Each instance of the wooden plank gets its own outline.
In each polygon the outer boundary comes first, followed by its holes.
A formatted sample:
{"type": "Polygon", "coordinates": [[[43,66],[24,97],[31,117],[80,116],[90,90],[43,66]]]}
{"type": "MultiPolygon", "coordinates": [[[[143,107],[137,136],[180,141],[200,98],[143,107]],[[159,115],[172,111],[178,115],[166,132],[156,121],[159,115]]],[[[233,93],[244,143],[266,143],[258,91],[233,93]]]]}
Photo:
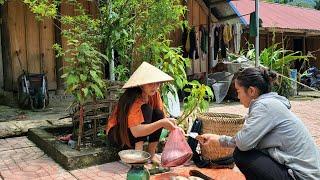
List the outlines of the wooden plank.
{"type": "Polygon", "coordinates": [[[199,10],[205,14],[205,16],[209,16],[209,9],[203,1],[204,0],[196,0],[196,1],[199,5],[201,9],[199,10]]]}
{"type": "Polygon", "coordinates": [[[193,4],[193,8],[192,12],[193,10],[192,17],[192,25],[195,26],[196,26],[196,30],[200,29],[199,28],[198,26],[200,25],[200,19],[199,15],[200,11],[200,7],[198,3],[196,2],[194,2],[193,4]]]}
{"type": "Polygon", "coordinates": [[[12,62],[12,75],[13,89],[16,89],[16,85],[17,79],[20,74],[22,74],[22,69],[28,70],[27,69],[26,53],[25,40],[25,14],[26,6],[21,1],[17,0],[13,0],[8,2],[8,26],[10,35],[10,42],[11,46],[10,51],[10,58],[12,62]],[[21,66],[20,66],[16,52],[18,52],[20,60],[21,60],[21,66]],[[16,12],[14,13],[9,13],[11,12],[16,12]]]}
{"type": "Polygon", "coordinates": [[[194,25],[193,24],[193,18],[192,20],[193,16],[192,13],[193,15],[193,1],[195,0],[191,0],[187,2],[187,8],[188,12],[187,15],[187,19],[190,26],[194,25]]]}
{"type": "Polygon", "coordinates": [[[54,43],[54,27],[53,20],[48,18],[43,20],[40,24],[40,58],[42,62],[43,72],[45,72],[47,76],[48,84],[48,88],[49,90],[53,90],[57,89],[55,62],[55,56],[54,51],[52,47],[54,43]]]}
{"type": "Polygon", "coordinates": [[[86,14],[90,14],[90,2],[87,0],[80,0],[78,1],[82,4],[84,11],[85,9],[86,14]]]}
{"type": "Polygon", "coordinates": [[[98,18],[99,15],[99,11],[97,1],[91,1],[89,5],[89,12],[94,18],[98,18]]]}
{"type": "Polygon", "coordinates": [[[31,73],[39,73],[41,72],[40,63],[40,50],[39,27],[39,22],[35,19],[35,15],[28,9],[26,11],[26,28],[26,48],[27,62],[28,72],[31,73]]]}
{"type": "Polygon", "coordinates": [[[203,25],[207,26],[208,24],[208,17],[204,12],[200,10],[199,13],[200,20],[200,24],[203,25]]]}
{"type": "MultiPolygon", "coordinates": [[[[1,47],[0,52],[0,91],[4,89],[4,62],[5,56],[4,58],[3,53],[2,49],[3,50],[5,51],[5,50],[2,46],[2,39],[6,40],[5,39],[4,37],[3,39],[3,33],[4,35],[3,30],[4,30],[3,26],[6,26],[6,24],[3,19],[3,21],[0,29],[0,49],[1,47]]],[[[1,6],[0,17],[6,17],[3,12],[6,12],[6,7],[8,6],[3,6],[2,8],[1,6]]]]}
{"type": "Polygon", "coordinates": [[[12,62],[10,58],[10,38],[9,33],[8,14],[8,9],[9,3],[7,2],[3,5],[1,13],[3,20],[1,28],[1,35],[3,39],[3,61],[4,85],[4,90],[10,91],[11,89],[12,91],[12,62]]]}
{"type": "MultiPolygon", "coordinates": [[[[209,53],[205,54],[200,53],[202,57],[203,58],[199,58],[201,59],[200,66],[200,71],[203,72],[207,72],[208,66],[208,54],[209,53]]],[[[199,15],[200,20],[200,24],[203,26],[208,30],[208,17],[205,11],[204,12],[202,8],[200,8],[199,15]]],[[[199,42],[201,41],[200,39],[199,42]]]]}

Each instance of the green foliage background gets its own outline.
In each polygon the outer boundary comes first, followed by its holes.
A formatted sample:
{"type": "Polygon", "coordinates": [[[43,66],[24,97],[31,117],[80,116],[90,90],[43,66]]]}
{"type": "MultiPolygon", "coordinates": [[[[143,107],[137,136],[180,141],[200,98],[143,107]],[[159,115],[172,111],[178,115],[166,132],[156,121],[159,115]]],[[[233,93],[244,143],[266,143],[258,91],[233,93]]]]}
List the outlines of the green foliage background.
{"type": "MultiPolygon", "coordinates": [[[[166,94],[174,88],[182,89],[187,85],[192,86],[192,89],[186,89],[191,95],[184,100],[184,109],[185,113],[180,121],[182,122],[195,113],[206,110],[213,95],[210,88],[196,81],[188,82],[185,71],[186,67],[190,66],[190,59],[181,57],[181,48],[171,46],[170,34],[184,26],[187,27],[187,22],[182,19],[187,11],[186,6],[182,5],[180,0],[103,0],[95,1],[99,11],[98,18],[93,18],[92,14],[88,14],[79,1],[75,0],[65,0],[62,2],[73,6],[76,13],[74,16],[62,15],[58,10],[62,0],[22,0],[36,16],[40,20],[44,17],[49,17],[58,20],[65,27],[69,27],[69,29],[62,29],[62,35],[67,41],[68,50],[64,51],[60,44],[56,44],[52,47],[56,50],[58,56],[62,57],[67,62],[63,69],[67,93],[73,94],[76,98],[76,103],[84,104],[87,101],[98,98],[103,98],[104,92],[106,88],[106,84],[103,77],[104,64],[112,59],[116,51],[117,55],[117,65],[114,70],[118,81],[126,81],[134,70],[141,62],[146,61],[156,66],[174,78],[173,84],[164,84],[161,89],[162,91],[164,102],[168,102],[166,94]]],[[[4,0],[0,0],[0,3],[4,3],[4,0]]]]}

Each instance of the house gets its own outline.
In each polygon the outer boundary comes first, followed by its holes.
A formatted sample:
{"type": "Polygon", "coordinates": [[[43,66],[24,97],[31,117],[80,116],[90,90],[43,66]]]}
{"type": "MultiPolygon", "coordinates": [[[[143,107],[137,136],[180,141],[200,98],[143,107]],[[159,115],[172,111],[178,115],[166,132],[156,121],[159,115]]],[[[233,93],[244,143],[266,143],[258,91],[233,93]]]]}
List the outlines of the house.
{"type": "MultiPolygon", "coordinates": [[[[31,73],[39,73],[44,72],[47,74],[49,90],[64,90],[63,82],[60,77],[62,73],[63,61],[55,57],[55,53],[52,48],[53,43],[61,43],[63,48],[66,48],[66,40],[60,36],[61,29],[66,28],[51,19],[45,19],[42,21],[37,21],[34,15],[22,1],[18,0],[10,0],[1,6],[1,16],[2,20],[1,29],[1,36],[0,87],[5,90],[9,91],[16,90],[18,77],[25,70],[31,73]]],[[[284,39],[285,48],[296,51],[300,51],[305,55],[310,53],[320,60],[320,11],[286,5],[264,2],[260,2],[260,17],[263,23],[260,29],[260,50],[271,45],[273,31],[276,35],[276,42],[280,42],[284,39]]],[[[250,18],[250,13],[254,11],[254,0],[220,1],[222,0],[190,0],[181,2],[187,6],[188,10],[185,17],[188,21],[190,26],[195,28],[199,42],[199,35],[200,27],[204,27],[209,32],[214,24],[228,23],[232,24],[241,22],[245,28],[242,37],[241,47],[245,47],[246,40],[254,44],[254,38],[248,36],[248,29],[250,18]]],[[[192,60],[192,66],[188,71],[189,75],[209,73],[212,63],[209,59],[214,55],[209,51],[207,54],[203,55],[200,61],[192,60]]],[[[97,10],[94,2],[82,0],[83,5],[90,14],[97,15],[97,10]]],[[[175,31],[171,37],[173,46],[181,46],[182,35],[181,31],[175,31]]],[[[66,4],[62,4],[59,10],[61,14],[67,14],[71,15],[75,14],[73,7],[66,4]]],[[[320,67],[320,62],[316,60],[311,60],[310,64],[320,67]]],[[[210,49],[211,44],[210,39],[208,45],[210,49]]]]}
{"type": "MultiPolygon", "coordinates": [[[[272,42],[273,33],[275,33],[275,42],[280,43],[283,41],[285,49],[296,51],[301,51],[303,55],[311,54],[317,58],[310,60],[310,65],[320,67],[320,11],[313,9],[304,8],[281,4],[265,2],[260,1],[259,6],[259,15],[262,22],[262,27],[260,27],[260,50],[270,46],[272,42]]],[[[242,45],[245,46],[245,42],[248,41],[254,44],[254,37],[250,37],[249,34],[250,13],[255,11],[255,0],[238,0],[236,1],[231,1],[229,5],[233,6],[235,11],[246,28],[242,36],[242,45]]],[[[298,61],[295,65],[299,69],[301,65],[298,61]]]]}
{"type": "MultiPolygon", "coordinates": [[[[0,14],[2,21],[1,28],[0,74],[0,89],[7,91],[16,91],[18,86],[17,81],[18,77],[25,71],[32,73],[46,73],[47,77],[49,90],[58,90],[63,93],[64,86],[61,77],[62,73],[61,69],[65,62],[60,58],[56,58],[52,47],[54,43],[61,44],[65,50],[67,46],[66,41],[61,35],[61,30],[66,28],[57,21],[48,18],[41,21],[37,21],[35,16],[30,10],[27,5],[20,0],[11,0],[5,2],[0,8],[0,14]]],[[[183,2],[188,8],[188,14],[186,16],[191,26],[195,26],[197,33],[200,26],[209,26],[209,21],[216,23],[217,19],[209,13],[209,9],[202,0],[189,0],[183,2]]],[[[195,61],[193,68],[192,73],[202,73],[207,72],[208,64],[207,56],[200,61],[195,61]]],[[[90,15],[98,15],[97,10],[96,1],[79,0],[90,15]]],[[[74,7],[66,3],[62,3],[58,10],[61,15],[75,15],[74,7]]],[[[173,42],[173,46],[178,46],[181,41],[181,32],[176,31],[172,36],[173,42]]]]}
{"type": "MultiPolygon", "coordinates": [[[[1,17],[1,31],[0,72],[0,89],[3,89],[7,91],[17,91],[17,80],[24,70],[30,73],[41,73],[43,72],[47,74],[48,86],[49,90],[55,90],[59,89],[63,90],[63,82],[60,77],[62,74],[63,61],[55,57],[55,53],[52,47],[54,43],[61,44],[64,49],[67,47],[65,39],[61,37],[61,29],[67,28],[51,19],[45,19],[42,21],[37,21],[35,15],[28,9],[27,5],[20,0],[8,0],[0,7],[1,17]]],[[[87,12],[95,16],[98,12],[94,1],[80,0],[87,12]]],[[[59,9],[59,13],[69,15],[75,14],[74,7],[68,4],[62,3],[59,9]]]]}

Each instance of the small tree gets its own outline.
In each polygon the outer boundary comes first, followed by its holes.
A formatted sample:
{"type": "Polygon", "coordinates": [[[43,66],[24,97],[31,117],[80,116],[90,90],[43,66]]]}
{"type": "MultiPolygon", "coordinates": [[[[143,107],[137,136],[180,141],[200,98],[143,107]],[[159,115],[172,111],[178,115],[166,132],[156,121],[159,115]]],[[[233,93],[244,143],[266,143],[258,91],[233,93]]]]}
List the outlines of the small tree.
{"type": "MultiPolygon", "coordinates": [[[[100,4],[102,11],[103,32],[105,37],[111,37],[106,46],[106,53],[110,59],[113,50],[119,54],[118,60],[120,65],[116,69],[116,74],[119,74],[121,79],[125,79],[123,77],[129,77],[136,64],[140,64],[142,61],[146,61],[156,66],[174,78],[174,86],[181,90],[188,85],[193,86],[190,96],[185,99],[184,109],[184,113],[179,121],[187,130],[187,125],[186,121],[187,117],[196,113],[207,109],[209,104],[207,100],[210,100],[213,94],[210,88],[195,81],[188,82],[185,69],[190,66],[190,59],[182,57],[181,48],[170,46],[171,41],[169,38],[170,33],[180,29],[184,26],[187,26],[187,22],[182,18],[186,12],[186,7],[182,5],[180,0],[133,0],[131,1],[121,0],[115,1],[106,1],[100,4]],[[122,66],[127,64],[127,69],[122,66]]],[[[165,104],[168,104],[167,93],[172,90],[172,86],[167,83],[162,86],[161,91],[165,104]]]]}
{"type": "MultiPolygon", "coordinates": [[[[188,83],[185,69],[190,66],[190,59],[181,57],[181,49],[178,47],[171,47],[170,33],[178,29],[187,24],[183,17],[186,11],[186,7],[182,5],[180,0],[117,0],[97,1],[99,10],[99,17],[96,19],[86,13],[81,4],[76,0],[67,0],[63,2],[72,4],[75,8],[77,15],[73,16],[61,15],[57,14],[57,7],[61,4],[61,0],[55,0],[51,1],[43,0],[24,0],[31,10],[40,17],[46,16],[58,19],[63,24],[71,28],[62,31],[63,36],[67,39],[69,49],[64,53],[60,45],[55,45],[54,48],[59,52],[58,55],[63,55],[66,62],[63,78],[66,78],[67,92],[73,94],[76,98],[76,103],[80,104],[80,111],[84,102],[90,99],[103,96],[102,92],[105,86],[102,79],[102,65],[103,59],[111,60],[116,52],[119,66],[115,67],[115,72],[120,78],[117,80],[126,80],[137,65],[144,61],[148,61],[170,75],[175,79],[174,84],[178,89],[183,89],[188,83]],[[98,47],[102,46],[102,53],[99,53],[98,47]]],[[[190,104],[184,106],[186,115],[190,115],[195,110],[203,110],[207,108],[208,101],[212,95],[211,89],[205,86],[192,82],[188,84],[193,86],[190,97],[186,98],[185,102],[190,104]]],[[[165,102],[167,102],[166,95],[171,90],[171,86],[165,84],[162,88],[162,92],[165,102]]]]}
{"type": "MultiPolygon", "coordinates": [[[[96,50],[86,42],[82,43],[76,40],[69,40],[69,49],[64,53],[69,53],[73,55],[70,57],[66,57],[65,60],[68,64],[64,69],[64,73],[62,77],[66,79],[67,88],[66,92],[73,95],[75,98],[75,102],[79,107],[79,125],[78,138],[77,149],[80,149],[82,135],[83,133],[84,115],[84,111],[83,106],[88,100],[98,98],[102,98],[104,96],[102,91],[105,89],[105,83],[103,80],[103,73],[101,69],[102,65],[101,59],[98,57],[105,57],[101,53],[96,50]]],[[[60,47],[56,47],[57,50],[61,50],[60,47]]]]}
{"type": "MultiPolygon", "coordinates": [[[[270,69],[275,71],[280,74],[289,77],[290,75],[290,68],[292,63],[296,60],[301,60],[308,61],[308,58],[314,58],[311,56],[306,56],[300,55],[301,53],[300,51],[294,52],[290,50],[286,50],[284,46],[284,39],[282,39],[282,43],[275,43],[275,33],[274,31],[272,41],[272,45],[262,50],[260,53],[259,59],[262,66],[270,68],[270,69]]],[[[289,79],[284,78],[280,76],[277,83],[274,85],[273,90],[274,91],[283,96],[289,97],[292,93],[292,89],[291,82],[289,79]]],[[[255,58],[255,49],[253,44],[248,43],[248,48],[247,50],[243,50],[242,49],[241,54],[253,62],[254,62],[255,58]]],[[[238,56],[234,55],[232,56],[236,57],[238,56]]]]}

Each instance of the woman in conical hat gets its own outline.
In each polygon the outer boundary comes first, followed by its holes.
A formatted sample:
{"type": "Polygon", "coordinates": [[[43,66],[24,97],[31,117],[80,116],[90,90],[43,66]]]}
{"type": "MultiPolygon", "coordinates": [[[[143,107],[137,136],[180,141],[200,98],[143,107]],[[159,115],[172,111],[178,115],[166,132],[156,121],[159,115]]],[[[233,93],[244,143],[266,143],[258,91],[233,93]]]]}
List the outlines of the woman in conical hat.
{"type": "Polygon", "coordinates": [[[123,87],[126,90],[120,98],[118,103],[108,121],[106,129],[109,141],[116,146],[120,146],[125,149],[132,148],[139,150],[143,150],[143,144],[145,141],[149,141],[149,145],[148,150],[151,155],[152,160],[157,160],[154,156],[161,132],[163,128],[168,129],[170,131],[176,128],[175,119],[171,118],[165,118],[163,110],[163,104],[158,89],[161,83],[174,80],[173,78],[157,68],[146,62],[143,62],[127,81],[123,87]]]}

